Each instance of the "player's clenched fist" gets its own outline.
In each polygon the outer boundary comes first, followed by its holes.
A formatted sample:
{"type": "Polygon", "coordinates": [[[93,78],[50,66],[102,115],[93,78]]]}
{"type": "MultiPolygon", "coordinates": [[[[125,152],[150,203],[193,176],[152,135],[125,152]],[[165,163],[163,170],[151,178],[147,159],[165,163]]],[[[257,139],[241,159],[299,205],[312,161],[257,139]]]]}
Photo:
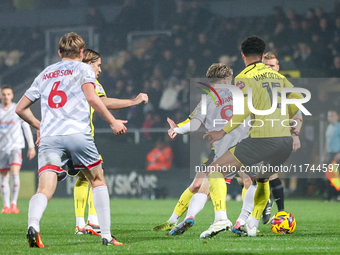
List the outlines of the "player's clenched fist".
{"type": "Polygon", "coordinates": [[[147,104],[149,99],[148,100],[148,95],[144,93],[139,93],[139,95],[134,99],[136,103],[136,105],[137,105],[143,102],[146,104],[147,104]]]}
{"type": "Polygon", "coordinates": [[[125,133],[127,129],[125,125],[128,121],[126,120],[117,120],[117,118],[113,124],[110,124],[111,129],[113,130],[114,134],[119,135],[125,134],[125,133]]]}

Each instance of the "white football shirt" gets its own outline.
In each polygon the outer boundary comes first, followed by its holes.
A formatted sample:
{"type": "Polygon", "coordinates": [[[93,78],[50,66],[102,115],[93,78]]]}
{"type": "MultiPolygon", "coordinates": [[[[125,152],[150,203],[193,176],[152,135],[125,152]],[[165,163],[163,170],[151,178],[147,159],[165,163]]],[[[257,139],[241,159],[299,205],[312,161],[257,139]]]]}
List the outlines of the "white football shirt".
{"type": "MultiPolygon", "coordinates": [[[[233,115],[233,102],[232,93],[228,89],[224,88],[216,89],[216,91],[221,99],[222,105],[217,96],[212,93],[214,97],[215,101],[209,96],[207,94],[206,110],[206,114],[202,114],[202,101],[198,104],[190,116],[193,120],[195,118],[201,121],[209,132],[212,131],[220,131],[226,124],[230,120],[233,115]]],[[[215,152],[215,160],[221,156],[230,148],[234,146],[244,138],[248,137],[249,126],[247,124],[248,118],[244,125],[240,125],[235,129],[231,132],[227,134],[220,140],[214,142],[215,152]]]]}
{"type": "Polygon", "coordinates": [[[17,104],[13,103],[8,107],[3,107],[0,103],[0,151],[4,151],[8,152],[14,150],[21,149],[25,147],[25,143],[23,133],[23,129],[25,134],[25,135],[29,148],[34,147],[33,136],[29,124],[23,121],[15,112],[17,104]]]}
{"type": "Polygon", "coordinates": [[[77,61],[65,60],[49,66],[37,76],[30,88],[26,91],[25,96],[33,102],[41,98],[41,124],[40,129],[41,133],[41,137],[49,136],[66,135],[78,133],[90,133],[90,108],[88,103],[82,90],[82,85],[89,82],[95,84],[95,73],[93,69],[90,65],[77,61]]]}

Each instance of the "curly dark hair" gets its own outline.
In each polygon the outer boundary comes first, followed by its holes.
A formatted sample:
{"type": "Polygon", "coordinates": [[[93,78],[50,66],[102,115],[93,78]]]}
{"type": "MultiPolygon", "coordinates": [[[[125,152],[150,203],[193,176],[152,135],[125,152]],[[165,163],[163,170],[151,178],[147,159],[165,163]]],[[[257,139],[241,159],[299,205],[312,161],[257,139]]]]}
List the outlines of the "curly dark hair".
{"type": "Polygon", "coordinates": [[[262,56],[263,52],[264,54],[266,44],[264,42],[262,39],[256,36],[252,36],[243,40],[241,44],[241,49],[243,53],[246,57],[251,56],[262,56]]]}

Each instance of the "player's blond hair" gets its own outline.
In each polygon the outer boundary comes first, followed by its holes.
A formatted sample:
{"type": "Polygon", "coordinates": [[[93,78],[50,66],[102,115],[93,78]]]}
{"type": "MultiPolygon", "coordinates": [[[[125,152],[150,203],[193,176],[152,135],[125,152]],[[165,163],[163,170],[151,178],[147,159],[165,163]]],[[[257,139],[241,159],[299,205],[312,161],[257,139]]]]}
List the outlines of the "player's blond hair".
{"type": "Polygon", "coordinates": [[[276,54],[272,52],[267,52],[266,55],[265,53],[263,58],[266,59],[270,60],[271,59],[276,59],[277,60],[277,64],[279,64],[279,62],[278,58],[276,54]]]}
{"type": "Polygon", "coordinates": [[[67,34],[60,38],[59,43],[59,50],[62,57],[62,58],[66,57],[71,58],[75,58],[79,57],[80,50],[85,49],[85,43],[82,37],[77,34],[73,32],[71,32],[67,34]]]}
{"type": "Polygon", "coordinates": [[[87,63],[89,62],[94,63],[100,58],[100,54],[97,52],[93,50],[89,49],[85,49],[83,53],[83,58],[82,62],[87,63]]]}
{"type": "Polygon", "coordinates": [[[222,63],[213,63],[208,69],[206,75],[207,78],[209,78],[210,83],[215,83],[218,81],[227,77],[232,77],[233,75],[233,70],[229,67],[226,65],[222,63]]]}

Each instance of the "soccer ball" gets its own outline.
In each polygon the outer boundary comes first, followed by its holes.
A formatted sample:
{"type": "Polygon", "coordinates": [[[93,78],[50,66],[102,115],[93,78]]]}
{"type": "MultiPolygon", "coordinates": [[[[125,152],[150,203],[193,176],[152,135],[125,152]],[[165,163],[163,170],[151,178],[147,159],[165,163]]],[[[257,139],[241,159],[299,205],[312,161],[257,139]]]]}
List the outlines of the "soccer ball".
{"type": "Polygon", "coordinates": [[[296,221],[294,217],[291,213],[284,211],[280,211],[274,215],[271,221],[271,227],[272,231],[276,234],[289,234],[293,233],[296,227],[296,221]]]}

